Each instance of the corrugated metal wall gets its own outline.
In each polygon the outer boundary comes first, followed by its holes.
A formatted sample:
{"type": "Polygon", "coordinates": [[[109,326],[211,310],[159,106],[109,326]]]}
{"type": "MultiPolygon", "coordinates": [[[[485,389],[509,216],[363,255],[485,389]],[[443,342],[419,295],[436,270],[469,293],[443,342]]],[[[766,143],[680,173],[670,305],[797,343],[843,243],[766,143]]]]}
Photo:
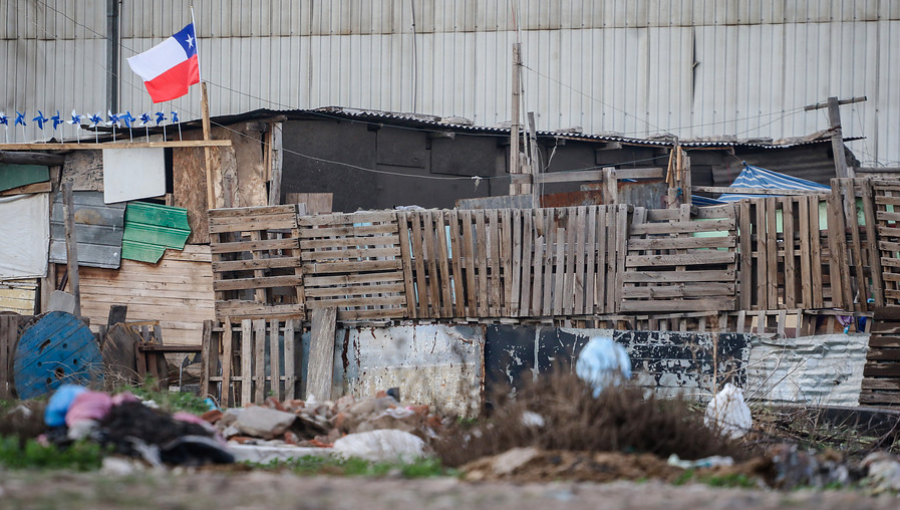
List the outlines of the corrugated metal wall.
{"type": "MultiPolygon", "coordinates": [[[[776,138],[803,135],[828,127],[824,111],[804,113],[801,106],[833,96],[869,96],[868,103],[842,107],[845,134],[868,138],[850,145],[862,162],[900,165],[900,0],[332,0],[195,0],[203,75],[209,81],[213,116],[259,108],[311,108],[330,105],[466,117],[487,126],[508,120],[511,46],[519,35],[523,44],[526,110],[537,111],[539,130],[579,126],[591,133],[614,131],[641,137],[668,130],[683,137],[727,135],[776,138]]],[[[0,26],[0,51],[5,79],[0,80],[0,108],[36,110],[104,110],[106,0],[5,0],[0,9],[7,22],[0,26]]],[[[152,108],[137,76],[130,72],[124,59],[163,40],[188,22],[190,0],[160,0],[121,3],[121,110],[141,111],[152,108]]],[[[156,109],[180,110],[182,118],[199,117],[199,89],[187,97],[156,109]]]]}

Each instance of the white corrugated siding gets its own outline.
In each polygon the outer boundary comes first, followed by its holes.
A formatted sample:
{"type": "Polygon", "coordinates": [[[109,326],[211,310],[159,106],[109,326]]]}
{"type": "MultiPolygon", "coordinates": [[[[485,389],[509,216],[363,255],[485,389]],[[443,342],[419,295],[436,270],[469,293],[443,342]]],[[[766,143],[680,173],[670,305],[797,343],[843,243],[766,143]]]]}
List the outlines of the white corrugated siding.
{"type": "MultiPolygon", "coordinates": [[[[806,113],[801,106],[831,97],[869,96],[868,103],[841,107],[845,134],[868,138],[850,145],[863,162],[900,165],[900,0],[372,0],[194,0],[203,74],[209,82],[212,115],[237,113],[257,108],[287,109],[338,106],[468,117],[484,126],[509,120],[510,57],[517,22],[523,48],[526,111],[536,111],[539,130],[581,126],[586,132],[619,132],[640,137],[668,131],[683,137],[727,135],[776,138],[803,135],[828,127],[824,111],[806,113]]],[[[5,23],[0,24],[0,109],[27,109],[30,138],[38,138],[30,121],[39,107],[45,112],[105,111],[106,0],[6,0],[0,7],[5,23]]],[[[177,110],[183,119],[199,116],[199,89],[171,104],[152,106],[138,78],[127,68],[126,58],[163,40],[188,22],[190,0],[161,0],[121,3],[122,68],[120,102],[122,111],[177,110]]]]}

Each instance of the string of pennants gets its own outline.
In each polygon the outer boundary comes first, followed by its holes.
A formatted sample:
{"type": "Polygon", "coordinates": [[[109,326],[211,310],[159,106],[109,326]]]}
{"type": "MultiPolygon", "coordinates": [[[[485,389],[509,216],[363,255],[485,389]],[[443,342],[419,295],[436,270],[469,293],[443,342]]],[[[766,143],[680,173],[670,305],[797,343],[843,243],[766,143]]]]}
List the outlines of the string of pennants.
{"type": "MultiPolygon", "coordinates": [[[[166,140],[166,121],[170,120],[169,125],[177,125],[180,140],[182,139],[181,126],[177,111],[170,111],[171,118],[167,118],[164,112],[143,112],[140,117],[136,118],[128,111],[116,114],[108,111],[105,121],[100,112],[93,114],[79,114],[73,109],[70,120],[65,120],[58,110],[55,115],[48,118],[39,109],[31,121],[36,125],[43,135],[45,126],[54,134],[59,130],[61,135],[56,139],[62,144],[65,137],[65,124],[72,125],[75,130],[75,138],[79,144],[82,139],[77,135],[80,129],[93,129],[95,142],[99,142],[99,127],[112,128],[113,141],[117,140],[117,128],[121,134],[127,129],[129,141],[134,141],[134,128],[144,128],[144,135],[149,142],[151,123],[154,128],[162,127],[163,137],[166,140]]],[[[10,144],[9,128],[13,127],[13,139],[16,139],[16,127],[20,126],[24,141],[27,141],[26,127],[28,122],[28,117],[25,112],[16,111],[14,119],[10,127],[10,117],[0,111],[0,123],[5,129],[5,142],[10,144]]],[[[139,130],[138,137],[142,136],[139,130]]]]}

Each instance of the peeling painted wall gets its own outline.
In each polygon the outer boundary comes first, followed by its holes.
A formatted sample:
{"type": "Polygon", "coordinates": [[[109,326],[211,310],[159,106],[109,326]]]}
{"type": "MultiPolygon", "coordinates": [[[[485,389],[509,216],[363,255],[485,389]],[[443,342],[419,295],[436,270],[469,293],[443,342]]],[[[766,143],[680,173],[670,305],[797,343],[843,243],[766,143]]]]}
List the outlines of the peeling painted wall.
{"type": "Polygon", "coordinates": [[[346,392],[356,397],[373,396],[378,390],[400,387],[402,402],[409,404],[427,404],[436,409],[462,415],[475,415],[480,410],[483,385],[484,335],[481,326],[443,325],[420,325],[383,328],[370,328],[350,329],[343,347],[347,356],[335,368],[336,372],[343,371],[346,392]]]}
{"type": "Polygon", "coordinates": [[[835,334],[803,337],[792,339],[768,340],[757,338],[752,342],[745,389],[745,396],[774,403],[858,406],[869,338],[869,334],[835,334]]]}

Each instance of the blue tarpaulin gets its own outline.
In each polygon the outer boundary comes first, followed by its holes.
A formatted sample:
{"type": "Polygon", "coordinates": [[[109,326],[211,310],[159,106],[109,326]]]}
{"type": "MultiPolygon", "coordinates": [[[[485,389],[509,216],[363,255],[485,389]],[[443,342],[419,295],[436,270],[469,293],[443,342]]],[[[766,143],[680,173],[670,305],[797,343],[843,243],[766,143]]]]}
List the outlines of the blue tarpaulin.
{"type": "MultiPolygon", "coordinates": [[[[745,164],[745,168],[729,187],[736,188],[750,188],[780,190],[796,190],[830,192],[830,187],[825,185],[775,172],[758,167],[745,164]]],[[[764,195],[730,194],[723,194],[717,199],[693,196],[691,201],[698,206],[722,204],[752,198],[760,198],[764,195]]],[[[765,195],[769,197],[778,195],[765,195]]]]}

